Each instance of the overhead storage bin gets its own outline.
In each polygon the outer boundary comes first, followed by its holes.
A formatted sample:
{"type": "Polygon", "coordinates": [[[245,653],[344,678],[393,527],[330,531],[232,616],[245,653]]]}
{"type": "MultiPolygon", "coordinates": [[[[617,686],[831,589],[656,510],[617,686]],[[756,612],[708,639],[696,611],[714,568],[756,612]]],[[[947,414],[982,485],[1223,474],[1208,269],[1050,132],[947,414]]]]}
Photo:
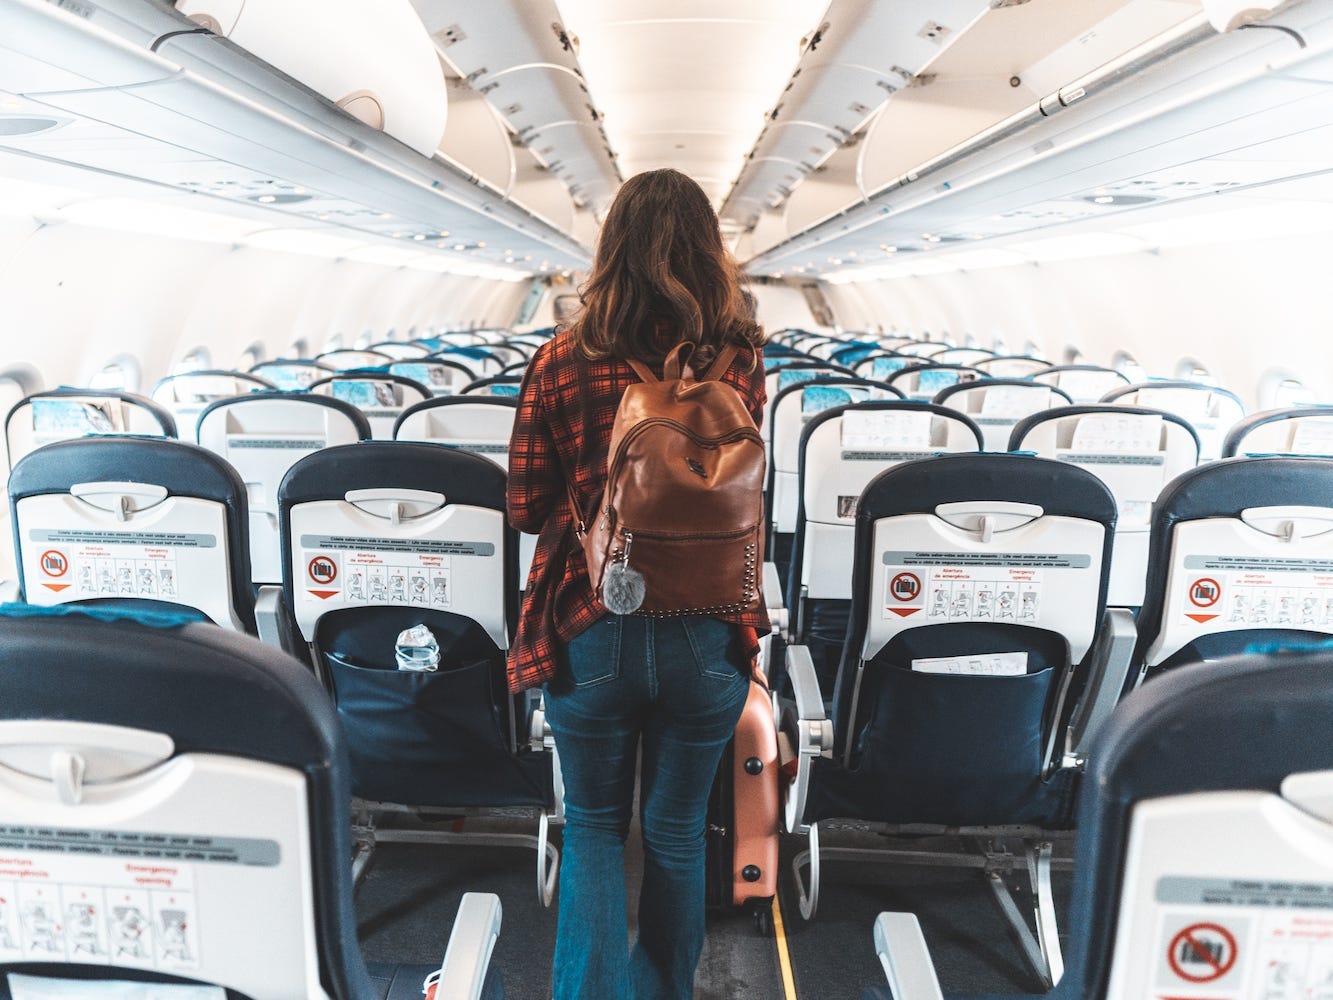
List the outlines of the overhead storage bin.
{"type": "Polygon", "coordinates": [[[434,45],[408,0],[249,0],[178,0],[177,9],[198,23],[224,37],[329,99],[364,123],[388,133],[424,156],[434,156],[445,132],[448,102],[445,78],[434,45]]]}

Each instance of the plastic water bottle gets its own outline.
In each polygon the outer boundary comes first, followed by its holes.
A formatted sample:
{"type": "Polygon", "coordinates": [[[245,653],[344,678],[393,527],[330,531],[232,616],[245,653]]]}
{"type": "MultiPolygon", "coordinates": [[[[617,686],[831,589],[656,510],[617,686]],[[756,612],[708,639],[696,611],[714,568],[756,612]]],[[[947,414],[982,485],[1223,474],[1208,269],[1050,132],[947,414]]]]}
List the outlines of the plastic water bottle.
{"type": "Polygon", "coordinates": [[[397,639],[395,653],[398,669],[421,672],[437,672],[440,658],[438,642],[432,632],[423,624],[419,624],[400,633],[397,639]]]}

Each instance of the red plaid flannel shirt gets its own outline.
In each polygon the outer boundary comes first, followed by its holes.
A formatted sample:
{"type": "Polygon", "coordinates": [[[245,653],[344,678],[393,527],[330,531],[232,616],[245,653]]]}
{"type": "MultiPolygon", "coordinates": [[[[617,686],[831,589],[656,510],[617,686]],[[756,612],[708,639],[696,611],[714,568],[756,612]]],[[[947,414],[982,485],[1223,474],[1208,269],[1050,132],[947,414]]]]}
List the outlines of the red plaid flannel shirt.
{"type": "MultiPolygon", "coordinates": [[[[509,451],[508,517],[515,529],[539,535],[524,597],[518,631],[507,656],[510,691],[522,691],[553,679],[557,672],[557,650],[607,613],[594,594],[581,547],[575,537],[566,483],[571,480],[585,512],[590,510],[604,489],[610,435],[622,394],[638,378],[626,362],[616,359],[590,360],[582,356],[568,332],[560,332],[538,350],[526,369],[509,451]]],[[[758,426],[767,395],[761,356],[750,371],[751,351],[742,349],[722,380],[737,389],[758,426]]],[[[758,635],[770,629],[763,603],[757,612],[719,617],[742,626],[738,640],[750,657],[758,650],[758,635]]]]}

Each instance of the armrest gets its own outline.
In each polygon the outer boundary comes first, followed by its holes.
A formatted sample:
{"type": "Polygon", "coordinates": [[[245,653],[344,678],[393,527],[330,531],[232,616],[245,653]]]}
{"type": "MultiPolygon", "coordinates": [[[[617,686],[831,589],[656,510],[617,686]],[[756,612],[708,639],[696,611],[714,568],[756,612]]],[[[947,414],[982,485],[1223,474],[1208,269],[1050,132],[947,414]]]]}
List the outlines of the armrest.
{"type": "Polygon", "coordinates": [[[784,604],[783,592],[776,564],[766,561],[763,565],[763,590],[771,629],[776,633],[785,634],[789,623],[789,612],[784,604]]]}
{"type": "Polygon", "coordinates": [[[801,832],[813,758],[831,757],[834,741],[832,722],[826,718],[822,696],[808,646],[788,646],[786,664],[795,704],[795,713],[784,712],[783,727],[795,750],[796,775],[789,777],[784,805],[784,829],[788,832],[801,832]]]}
{"type": "Polygon", "coordinates": [[[496,894],[468,892],[462,897],[433,994],[439,1000],[480,1000],[495,943],[499,936],[502,919],[501,901],[496,894]]]}
{"type": "MultiPolygon", "coordinates": [[[[824,707],[822,694],[808,646],[792,645],[787,648],[786,663],[799,720],[814,722],[827,722],[824,707]]],[[[828,747],[831,755],[831,740],[828,747]]]]}
{"type": "Polygon", "coordinates": [[[259,588],[255,604],[255,616],[258,638],[264,643],[285,652],[293,653],[289,647],[289,636],[286,611],[282,588],[275,585],[266,585],[259,588]]]}
{"type": "Polygon", "coordinates": [[[20,594],[21,594],[19,582],[16,578],[15,580],[6,580],[0,581],[0,603],[15,603],[21,600],[20,594]]]}
{"type": "Polygon", "coordinates": [[[885,912],[878,915],[874,927],[875,948],[886,976],[894,1000],[944,1000],[935,970],[917,918],[914,914],[885,912]]]}
{"type": "Polygon", "coordinates": [[[1107,608],[1098,637],[1089,657],[1089,675],[1082,697],[1070,721],[1070,746],[1075,756],[1085,757],[1092,740],[1105,722],[1123,694],[1137,640],[1136,626],[1130,610],[1122,608],[1107,608]]]}
{"type": "Polygon", "coordinates": [[[784,607],[782,586],[776,564],[772,562],[764,562],[763,567],[763,573],[762,582],[767,606],[770,610],[775,609],[780,609],[784,607]]]}
{"type": "Polygon", "coordinates": [[[546,749],[554,749],[554,739],[552,730],[545,717],[544,696],[540,696],[530,715],[529,742],[531,750],[540,751],[546,749]]]}

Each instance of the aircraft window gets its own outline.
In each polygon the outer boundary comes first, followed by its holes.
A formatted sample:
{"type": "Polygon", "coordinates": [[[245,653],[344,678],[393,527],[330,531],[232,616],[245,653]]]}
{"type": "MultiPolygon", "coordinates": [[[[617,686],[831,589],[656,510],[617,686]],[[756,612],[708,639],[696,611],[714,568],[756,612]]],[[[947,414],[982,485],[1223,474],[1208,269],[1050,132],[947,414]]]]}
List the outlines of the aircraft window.
{"type": "Polygon", "coordinates": [[[1077,347],[1073,345],[1067,345],[1064,351],[1063,358],[1063,363],[1067,365],[1081,364],[1084,363],[1084,356],[1082,351],[1077,347]]]}
{"type": "MultiPolygon", "coordinates": [[[[34,369],[24,366],[0,369],[0,421],[8,414],[9,410],[27,395],[41,390],[41,380],[34,369]]],[[[5,435],[0,432],[0,470],[8,469],[8,455],[5,435]]],[[[0,514],[0,521],[9,512],[7,507],[0,514]]],[[[0,545],[8,544],[0,540],[0,545]]]]}
{"type": "Polygon", "coordinates": [[[309,353],[309,344],[307,339],[303,337],[295,339],[291,344],[288,355],[289,357],[298,359],[310,357],[309,353]]]}
{"type": "Polygon", "coordinates": [[[1116,352],[1113,358],[1112,367],[1135,384],[1146,381],[1147,375],[1145,370],[1132,355],[1122,350],[1116,352]]]}
{"type": "Polygon", "coordinates": [[[1315,405],[1320,402],[1319,393],[1307,385],[1294,373],[1289,370],[1280,368],[1269,368],[1260,378],[1258,392],[1261,408],[1267,409],[1281,407],[1315,405]]]}
{"type": "Polygon", "coordinates": [[[211,358],[209,350],[205,347],[200,346],[189,351],[172,369],[172,374],[185,374],[206,369],[211,366],[211,358]]]}
{"type": "Polygon", "coordinates": [[[140,367],[136,359],[129,355],[119,355],[105,365],[89,379],[87,387],[98,390],[113,390],[135,392],[139,390],[142,377],[140,367]]]}
{"type": "Polygon", "coordinates": [[[264,344],[257,340],[243,351],[238,362],[238,370],[247,371],[264,360],[264,344]]]}
{"type": "Polygon", "coordinates": [[[1032,338],[1028,338],[1025,342],[1023,351],[1026,356],[1040,358],[1044,357],[1044,350],[1041,345],[1032,338]]]}
{"type": "Polygon", "coordinates": [[[964,346],[967,348],[979,348],[981,347],[979,339],[974,334],[968,334],[964,339],[964,346]]]}
{"type": "Polygon", "coordinates": [[[364,350],[368,348],[372,342],[372,335],[371,331],[366,331],[353,342],[353,349],[358,350],[364,350]]]}
{"type": "Polygon", "coordinates": [[[342,333],[336,333],[327,340],[322,349],[321,353],[326,353],[337,350],[343,349],[344,343],[344,339],[342,333]]]}
{"type": "MultiPolygon", "coordinates": [[[[991,343],[991,350],[998,354],[1009,354],[1009,342],[1002,337],[996,337],[991,343]]],[[[972,346],[970,343],[968,346],[972,346]]]]}
{"type": "Polygon", "coordinates": [[[1217,379],[1201,362],[1192,357],[1186,356],[1178,361],[1175,368],[1175,377],[1179,379],[1197,382],[1213,386],[1217,385],[1217,379]]]}

